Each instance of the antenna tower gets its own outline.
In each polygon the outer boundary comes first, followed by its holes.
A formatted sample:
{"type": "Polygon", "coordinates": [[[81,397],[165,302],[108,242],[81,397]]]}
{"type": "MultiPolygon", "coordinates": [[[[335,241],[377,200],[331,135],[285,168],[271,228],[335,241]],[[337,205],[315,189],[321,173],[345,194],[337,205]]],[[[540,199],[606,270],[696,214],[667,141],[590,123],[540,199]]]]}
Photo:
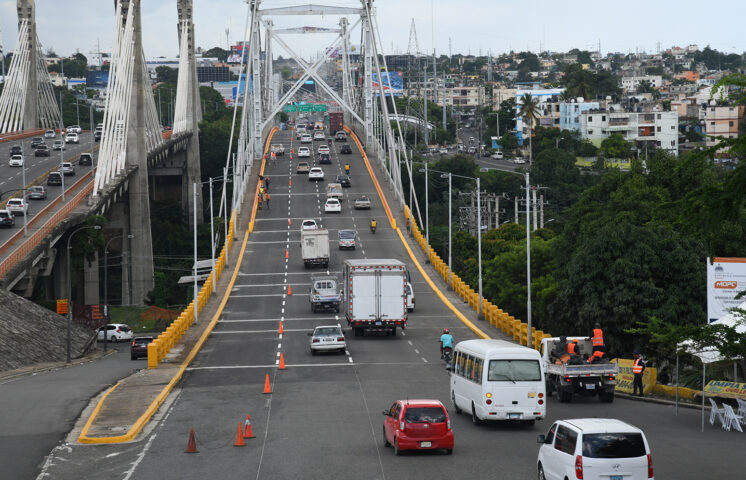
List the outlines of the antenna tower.
{"type": "Polygon", "coordinates": [[[409,41],[407,54],[412,56],[416,56],[416,57],[420,56],[420,51],[415,24],[415,20],[416,19],[412,18],[409,36],[409,41]]]}

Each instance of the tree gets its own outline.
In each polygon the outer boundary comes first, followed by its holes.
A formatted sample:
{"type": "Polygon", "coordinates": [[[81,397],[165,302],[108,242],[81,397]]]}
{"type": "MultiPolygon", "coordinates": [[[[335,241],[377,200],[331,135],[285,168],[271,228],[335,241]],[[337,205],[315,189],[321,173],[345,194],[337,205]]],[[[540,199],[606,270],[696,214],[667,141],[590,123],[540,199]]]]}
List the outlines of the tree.
{"type": "Polygon", "coordinates": [[[228,51],[219,47],[213,47],[203,53],[203,57],[210,57],[217,58],[221,62],[227,61],[228,51]]]}
{"type": "Polygon", "coordinates": [[[292,70],[287,66],[283,66],[280,72],[283,79],[283,80],[287,80],[286,81],[290,79],[292,75],[292,70]]]}
{"type": "Polygon", "coordinates": [[[626,141],[622,135],[618,133],[614,133],[602,141],[599,153],[606,158],[632,158],[631,144],[626,141]]]}
{"type": "Polygon", "coordinates": [[[522,99],[521,103],[519,106],[518,115],[524,118],[527,122],[529,126],[529,165],[531,165],[533,160],[532,147],[532,139],[534,124],[539,113],[539,99],[534,97],[530,94],[525,94],[522,99]]]}
{"type": "Polygon", "coordinates": [[[159,83],[170,83],[176,85],[178,82],[178,68],[173,68],[166,66],[161,65],[161,66],[156,67],[155,71],[156,73],[156,81],[159,83]]]}

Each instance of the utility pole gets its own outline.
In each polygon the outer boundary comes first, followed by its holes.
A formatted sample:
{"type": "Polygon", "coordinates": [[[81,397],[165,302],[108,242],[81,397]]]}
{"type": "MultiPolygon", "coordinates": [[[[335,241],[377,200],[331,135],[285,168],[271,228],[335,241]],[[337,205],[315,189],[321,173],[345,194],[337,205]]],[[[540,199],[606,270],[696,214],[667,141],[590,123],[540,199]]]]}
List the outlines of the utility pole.
{"type": "Polygon", "coordinates": [[[445,72],[443,72],[443,84],[442,107],[442,126],[443,130],[447,130],[447,122],[446,117],[447,119],[446,110],[446,81],[445,72]]]}

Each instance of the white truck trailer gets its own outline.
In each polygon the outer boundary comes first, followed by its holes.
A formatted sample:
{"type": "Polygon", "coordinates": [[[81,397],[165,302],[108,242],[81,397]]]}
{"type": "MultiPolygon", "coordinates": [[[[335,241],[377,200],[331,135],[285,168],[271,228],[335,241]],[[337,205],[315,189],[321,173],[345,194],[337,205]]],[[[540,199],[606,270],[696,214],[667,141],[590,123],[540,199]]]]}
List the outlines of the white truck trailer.
{"type": "Polygon", "coordinates": [[[356,336],[364,335],[366,331],[383,331],[392,336],[396,335],[396,328],[405,329],[407,320],[407,297],[406,293],[407,275],[406,265],[399,260],[391,259],[357,259],[353,260],[345,260],[343,273],[345,313],[348,323],[356,336]]]}
{"type": "Polygon", "coordinates": [[[302,256],[305,268],[310,268],[316,266],[327,268],[329,264],[330,255],[329,238],[328,230],[322,229],[317,229],[313,230],[305,230],[301,232],[301,244],[302,256]]]}

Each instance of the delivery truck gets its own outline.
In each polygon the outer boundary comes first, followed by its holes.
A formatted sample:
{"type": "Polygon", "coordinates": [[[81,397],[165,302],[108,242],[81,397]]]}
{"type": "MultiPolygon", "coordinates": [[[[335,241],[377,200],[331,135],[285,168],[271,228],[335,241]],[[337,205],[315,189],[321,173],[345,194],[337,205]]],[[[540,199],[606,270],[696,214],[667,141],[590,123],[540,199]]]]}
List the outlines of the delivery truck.
{"type": "Polygon", "coordinates": [[[406,292],[407,276],[406,265],[399,260],[391,259],[349,259],[344,262],[343,275],[345,316],[356,337],[361,336],[370,331],[384,332],[395,337],[397,328],[405,329],[407,320],[407,296],[406,292]]]}
{"type": "Polygon", "coordinates": [[[343,119],[344,115],[343,112],[329,112],[330,126],[330,135],[335,135],[339,131],[343,131],[344,120],[343,119]]]}
{"type": "Polygon", "coordinates": [[[316,229],[314,230],[305,230],[301,232],[301,244],[302,256],[305,268],[309,268],[319,266],[326,268],[329,264],[330,253],[329,240],[329,235],[328,230],[322,229],[316,229]]]}

